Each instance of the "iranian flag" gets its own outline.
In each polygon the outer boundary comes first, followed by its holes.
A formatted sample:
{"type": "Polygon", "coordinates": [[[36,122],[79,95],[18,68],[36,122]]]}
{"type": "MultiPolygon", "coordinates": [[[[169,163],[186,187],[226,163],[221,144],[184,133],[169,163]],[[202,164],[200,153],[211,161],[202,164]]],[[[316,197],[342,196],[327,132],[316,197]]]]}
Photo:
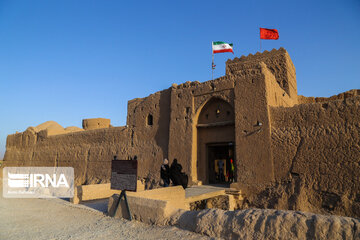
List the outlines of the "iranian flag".
{"type": "Polygon", "coordinates": [[[234,53],[233,50],[233,45],[232,43],[228,43],[219,41],[215,42],[212,42],[212,49],[213,53],[217,53],[230,52],[234,53]]]}

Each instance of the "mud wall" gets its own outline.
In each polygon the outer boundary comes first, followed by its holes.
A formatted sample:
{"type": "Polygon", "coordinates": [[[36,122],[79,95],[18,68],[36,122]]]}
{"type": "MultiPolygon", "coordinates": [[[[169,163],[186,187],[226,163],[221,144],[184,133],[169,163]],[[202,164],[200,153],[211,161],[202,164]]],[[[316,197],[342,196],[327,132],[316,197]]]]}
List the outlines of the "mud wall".
{"type": "Polygon", "coordinates": [[[110,126],[110,119],[100,118],[95,118],[91,119],[83,119],[82,124],[84,130],[90,130],[104,128],[109,128],[110,126]]]}
{"type": "Polygon", "coordinates": [[[204,159],[198,160],[198,131],[197,126],[198,122],[198,118],[202,109],[209,100],[215,98],[221,99],[233,105],[234,93],[233,94],[234,80],[226,76],[213,80],[202,83],[196,82],[187,82],[178,86],[174,84],[171,90],[171,104],[169,138],[169,158],[172,162],[173,158],[177,158],[179,162],[183,166],[183,170],[190,176],[190,182],[195,183],[199,180],[197,174],[197,169],[207,167],[205,166],[198,165],[198,161],[202,163],[206,161],[204,159]]]}
{"type": "MultiPolygon", "coordinates": [[[[329,213],[356,217],[360,217],[360,96],[321,103],[313,103],[297,105],[291,108],[271,108],[272,130],[271,139],[276,183],[259,195],[268,199],[268,204],[272,205],[277,208],[329,213]]],[[[264,204],[259,200],[258,204],[264,204]]]]}
{"type": "Polygon", "coordinates": [[[5,160],[6,166],[45,166],[74,167],[76,184],[89,184],[109,182],[111,171],[111,160],[115,154],[120,158],[126,159],[133,153],[129,147],[128,140],[130,137],[129,129],[124,127],[115,127],[115,128],[92,130],[74,133],[51,136],[43,136],[30,130],[20,133],[8,136],[7,141],[5,160]]]}
{"type": "Polygon", "coordinates": [[[275,76],[276,81],[283,90],[292,98],[297,98],[297,92],[296,71],[291,59],[288,53],[284,48],[280,48],[279,50],[265,51],[262,53],[258,52],[254,55],[250,54],[247,56],[243,56],[239,58],[235,58],[226,62],[226,75],[237,74],[241,75],[242,69],[248,69],[253,66],[261,62],[265,63],[270,72],[275,76]]]}
{"type": "Polygon", "coordinates": [[[358,89],[352,89],[354,90],[350,90],[327,98],[328,97],[307,97],[300,95],[298,97],[298,103],[301,104],[306,103],[310,103],[327,102],[337,100],[342,100],[356,96],[360,96],[360,90],[358,89]]]}
{"type": "Polygon", "coordinates": [[[269,183],[274,181],[274,173],[275,169],[272,156],[271,133],[271,121],[270,106],[292,106],[297,103],[297,95],[295,90],[291,86],[296,87],[296,79],[294,75],[295,69],[286,51],[281,49],[278,51],[273,51],[260,55],[244,57],[227,62],[227,74],[235,78],[235,130],[237,185],[246,194],[256,194],[266,187],[269,183]]]}
{"type": "Polygon", "coordinates": [[[129,145],[132,150],[132,154],[137,156],[139,161],[139,175],[148,179],[152,179],[153,184],[155,184],[155,178],[157,182],[160,177],[160,167],[163,162],[164,158],[168,158],[169,129],[170,119],[171,90],[169,89],[168,89],[155,93],[145,98],[129,101],[128,108],[127,125],[130,129],[129,145]]]}
{"type": "Polygon", "coordinates": [[[258,192],[261,189],[269,182],[273,181],[273,165],[271,156],[270,139],[270,123],[268,107],[267,103],[265,77],[263,73],[265,70],[263,65],[256,64],[255,66],[251,66],[247,69],[243,69],[237,77],[234,91],[235,93],[235,143],[236,159],[235,163],[237,180],[239,187],[245,194],[258,192]]]}
{"type": "MultiPolygon", "coordinates": [[[[110,181],[111,167],[111,161],[116,154],[118,159],[129,159],[137,156],[139,161],[138,176],[146,181],[146,187],[150,188],[158,184],[160,176],[159,170],[163,160],[168,154],[170,111],[170,90],[168,89],[151,95],[146,98],[130,101],[128,107],[129,112],[127,122],[127,127],[114,127],[89,130],[73,133],[57,135],[48,135],[48,129],[37,132],[31,127],[24,132],[8,136],[7,140],[6,153],[4,158],[6,166],[74,166],[76,182],[77,185],[86,184],[105,183],[110,181]],[[151,115],[151,121],[148,119],[151,115]]],[[[110,122],[108,119],[84,119],[84,126],[88,129],[95,128],[108,127],[110,122]]]]}
{"type": "Polygon", "coordinates": [[[275,76],[273,75],[266,65],[262,67],[262,73],[265,77],[266,91],[267,103],[269,106],[273,106],[275,107],[280,106],[287,107],[291,107],[298,103],[298,98],[296,97],[290,97],[287,92],[283,90],[276,80],[275,76]]]}

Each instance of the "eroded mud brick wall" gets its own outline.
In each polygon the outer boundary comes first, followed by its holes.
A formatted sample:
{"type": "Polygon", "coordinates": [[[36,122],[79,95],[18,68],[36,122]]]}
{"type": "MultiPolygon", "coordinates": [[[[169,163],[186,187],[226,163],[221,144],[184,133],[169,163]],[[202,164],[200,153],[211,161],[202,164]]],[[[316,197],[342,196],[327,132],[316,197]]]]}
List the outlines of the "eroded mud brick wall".
{"type": "Polygon", "coordinates": [[[279,85],[291,98],[296,99],[297,97],[297,92],[296,71],[291,59],[288,53],[284,48],[280,48],[279,50],[265,51],[263,53],[259,53],[259,52],[254,55],[250,54],[247,56],[243,56],[239,58],[235,58],[232,60],[228,60],[226,64],[226,75],[236,74],[241,75],[244,69],[249,69],[257,64],[261,62],[265,63],[270,72],[274,75],[276,81],[279,85]]]}
{"type": "MultiPolygon", "coordinates": [[[[234,81],[230,78],[226,76],[214,80],[202,83],[196,82],[189,82],[179,85],[180,86],[174,85],[171,89],[171,107],[169,141],[169,157],[171,161],[175,158],[182,164],[184,171],[190,175],[190,181],[195,182],[199,180],[206,183],[207,179],[205,178],[199,178],[198,173],[204,171],[209,166],[203,161],[206,156],[205,142],[201,142],[201,137],[198,136],[198,119],[204,106],[211,99],[216,99],[224,101],[233,106],[234,92],[233,93],[234,81]]],[[[223,132],[219,131],[217,135],[217,141],[221,141],[222,138],[224,142],[235,141],[225,136],[223,132]]],[[[216,140],[206,139],[210,142],[216,140]]]]}
{"type": "Polygon", "coordinates": [[[24,132],[8,136],[7,141],[5,159],[6,166],[46,166],[51,167],[55,166],[64,167],[74,167],[75,177],[75,181],[76,185],[102,183],[109,181],[111,172],[111,161],[114,155],[118,155],[120,159],[125,158],[132,154],[128,139],[131,133],[128,128],[122,127],[113,127],[115,128],[99,129],[74,133],[49,136],[44,131],[36,133],[30,129],[24,132]]]}
{"type": "Polygon", "coordinates": [[[287,52],[283,49],[253,56],[244,57],[227,62],[226,72],[228,76],[234,79],[235,85],[235,126],[236,148],[237,181],[240,188],[246,193],[257,193],[263,189],[274,180],[274,172],[275,170],[272,156],[271,133],[271,116],[269,106],[286,106],[290,107],[297,103],[295,69],[287,52]]]}
{"type": "Polygon", "coordinates": [[[100,118],[95,118],[91,119],[83,119],[82,124],[84,130],[90,130],[104,128],[109,128],[110,126],[110,119],[100,118]]]}
{"type": "Polygon", "coordinates": [[[285,49],[281,49],[232,60],[227,61],[226,76],[202,83],[196,82],[188,82],[171,88],[171,106],[169,138],[169,159],[177,158],[184,168],[185,172],[189,173],[193,182],[200,180],[205,183],[207,182],[206,173],[207,163],[203,162],[206,157],[206,143],[217,142],[235,142],[236,178],[242,190],[247,188],[253,192],[258,191],[268,183],[274,180],[271,150],[271,130],[269,106],[285,106],[290,107],[297,103],[295,69],[289,56],[285,49]],[[234,109],[235,116],[234,121],[233,134],[226,134],[228,127],[223,129],[217,128],[213,134],[209,129],[204,135],[208,138],[217,134],[217,139],[205,139],[201,135],[203,131],[198,124],[199,117],[205,105],[215,99],[226,102],[234,109]]]}
{"type": "Polygon", "coordinates": [[[155,93],[145,98],[132,100],[128,102],[128,109],[127,124],[131,132],[129,140],[132,156],[137,155],[139,168],[138,175],[143,178],[159,179],[159,175],[160,167],[164,159],[168,157],[169,130],[170,118],[171,89],[167,89],[156,93],[155,93]]]}
{"type": "Polygon", "coordinates": [[[292,209],[310,210],[323,209],[336,214],[360,217],[360,95],[341,99],[343,95],[339,95],[340,100],[327,99],[323,98],[320,103],[311,103],[298,105],[291,108],[271,108],[272,128],[272,148],[276,182],[292,182],[293,188],[289,188],[288,194],[293,198],[292,209]]]}

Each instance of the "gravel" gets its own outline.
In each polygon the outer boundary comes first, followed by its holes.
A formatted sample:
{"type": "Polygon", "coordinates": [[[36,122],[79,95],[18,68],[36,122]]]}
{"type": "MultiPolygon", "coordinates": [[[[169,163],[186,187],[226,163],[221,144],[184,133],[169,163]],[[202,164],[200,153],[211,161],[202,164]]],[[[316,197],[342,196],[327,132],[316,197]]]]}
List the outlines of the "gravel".
{"type": "Polygon", "coordinates": [[[47,239],[99,239],[103,240],[110,239],[207,239],[215,239],[171,226],[160,226],[148,225],[134,221],[129,221],[122,219],[116,219],[106,216],[102,211],[101,203],[92,203],[84,205],[74,205],[65,200],[59,199],[11,199],[3,198],[1,193],[0,196],[0,238],[9,240],[14,239],[47,239]]]}

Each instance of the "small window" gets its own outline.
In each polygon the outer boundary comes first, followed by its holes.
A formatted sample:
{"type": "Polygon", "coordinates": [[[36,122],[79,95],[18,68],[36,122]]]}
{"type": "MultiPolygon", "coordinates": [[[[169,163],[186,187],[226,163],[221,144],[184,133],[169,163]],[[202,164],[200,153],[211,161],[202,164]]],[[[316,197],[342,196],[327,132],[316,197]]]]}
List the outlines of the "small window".
{"type": "Polygon", "coordinates": [[[147,125],[152,126],[153,124],[153,117],[150,113],[147,118],[147,125]]]}

